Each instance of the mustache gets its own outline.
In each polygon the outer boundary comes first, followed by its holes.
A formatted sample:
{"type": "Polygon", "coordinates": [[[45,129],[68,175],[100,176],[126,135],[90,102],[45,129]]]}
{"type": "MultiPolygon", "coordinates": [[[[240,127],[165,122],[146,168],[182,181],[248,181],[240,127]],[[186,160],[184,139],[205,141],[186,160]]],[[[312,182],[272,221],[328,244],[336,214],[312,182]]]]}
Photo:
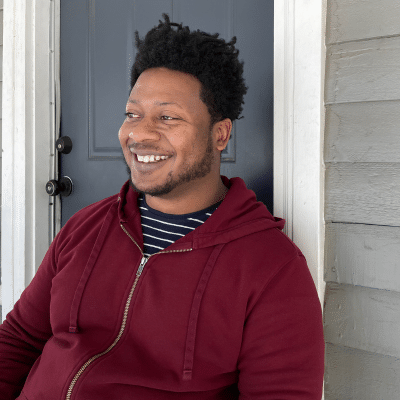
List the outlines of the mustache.
{"type": "Polygon", "coordinates": [[[159,152],[161,152],[164,150],[159,147],[159,146],[148,144],[139,143],[135,143],[130,145],[127,147],[131,150],[151,150],[159,152]]]}

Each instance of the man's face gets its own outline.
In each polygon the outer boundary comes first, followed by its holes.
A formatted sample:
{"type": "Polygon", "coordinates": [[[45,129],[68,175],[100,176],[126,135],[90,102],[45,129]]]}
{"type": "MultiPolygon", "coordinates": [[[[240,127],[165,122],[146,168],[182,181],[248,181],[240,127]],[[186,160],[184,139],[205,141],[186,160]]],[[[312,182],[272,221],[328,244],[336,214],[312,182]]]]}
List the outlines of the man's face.
{"type": "Polygon", "coordinates": [[[174,191],[181,190],[196,184],[196,179],[206,177],[210,172],[215,159],[210,123],[211,118],[206,106],[200,98],[201,83],[194,77],[188,74],[163,68],[153,68],[145,71],[141,74],[132,90],[126,106],[127,116],[119,132],[119,138],[126,162],[130,170],[132,183],[138,191],[154,196],[160,196],[174,191]]]}

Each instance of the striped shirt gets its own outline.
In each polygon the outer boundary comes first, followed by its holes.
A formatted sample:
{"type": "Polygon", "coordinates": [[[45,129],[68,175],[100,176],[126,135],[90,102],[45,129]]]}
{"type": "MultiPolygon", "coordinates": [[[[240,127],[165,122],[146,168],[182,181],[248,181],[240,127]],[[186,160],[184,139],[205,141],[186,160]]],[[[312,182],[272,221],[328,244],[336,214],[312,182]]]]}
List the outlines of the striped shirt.
{"type": "Polygon", "coordinates": [[[175,241],[189,233],[205,222],[219,206],[221,202],[217,203],[212,206],[200,211],[188,214],[180,215],[166,214],[153,209],[148,206],[144,197],[140,196],[138,199],[138,205],[140,210],[144,247],[144,255],[149,256],[163,250],[175,241]]]}

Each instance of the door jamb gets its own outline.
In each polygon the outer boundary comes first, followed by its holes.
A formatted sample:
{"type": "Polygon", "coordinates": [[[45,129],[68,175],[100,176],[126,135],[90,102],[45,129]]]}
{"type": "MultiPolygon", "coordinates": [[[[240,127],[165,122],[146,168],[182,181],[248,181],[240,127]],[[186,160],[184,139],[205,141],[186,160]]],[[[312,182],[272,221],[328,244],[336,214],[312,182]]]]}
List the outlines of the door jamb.
{"type": "Polygon", "coordinates": [[[46,181],[57,177],[56,172],[55,138],[58,134],[59,118],[55,108],[59,101],[57,91],[59,87],[59,64],[60,0],[11,0],[4,3],[3,18],[4,45],[3,50],[2,163],[2,207],[1,234],[2,286],[2,321],[11,309],[33,277],[47,250],[52,236],[53,228],[49,222],[51,215],[57,216],[56,210],[57,204],[45,192],[46,181]]]}
{"type": "Polygon", "coordinates": [[[322,304],[325,288],[323,277],[324,249],[324,175],[323,152],[324,122],[325,114],[324,108],[325,48],[326,0],[274,0],[274,214],[286,220],[285,233],[292,239],[305,255],[322,304]]]}

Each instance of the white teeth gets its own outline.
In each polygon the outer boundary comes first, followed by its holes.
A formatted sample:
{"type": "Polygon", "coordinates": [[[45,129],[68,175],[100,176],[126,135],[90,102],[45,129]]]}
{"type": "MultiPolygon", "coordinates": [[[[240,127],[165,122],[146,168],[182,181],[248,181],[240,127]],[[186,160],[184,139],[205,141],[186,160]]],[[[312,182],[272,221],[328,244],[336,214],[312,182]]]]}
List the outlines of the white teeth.
{"type": "Polygon", "coordinates": [[[161,160],[165,160],[169,157],[167,156],[161,156],[149,155],[143,156],[137,155],[137,158],[139,162],[147,163],[152,162],[156,162],[161,160]]]}

